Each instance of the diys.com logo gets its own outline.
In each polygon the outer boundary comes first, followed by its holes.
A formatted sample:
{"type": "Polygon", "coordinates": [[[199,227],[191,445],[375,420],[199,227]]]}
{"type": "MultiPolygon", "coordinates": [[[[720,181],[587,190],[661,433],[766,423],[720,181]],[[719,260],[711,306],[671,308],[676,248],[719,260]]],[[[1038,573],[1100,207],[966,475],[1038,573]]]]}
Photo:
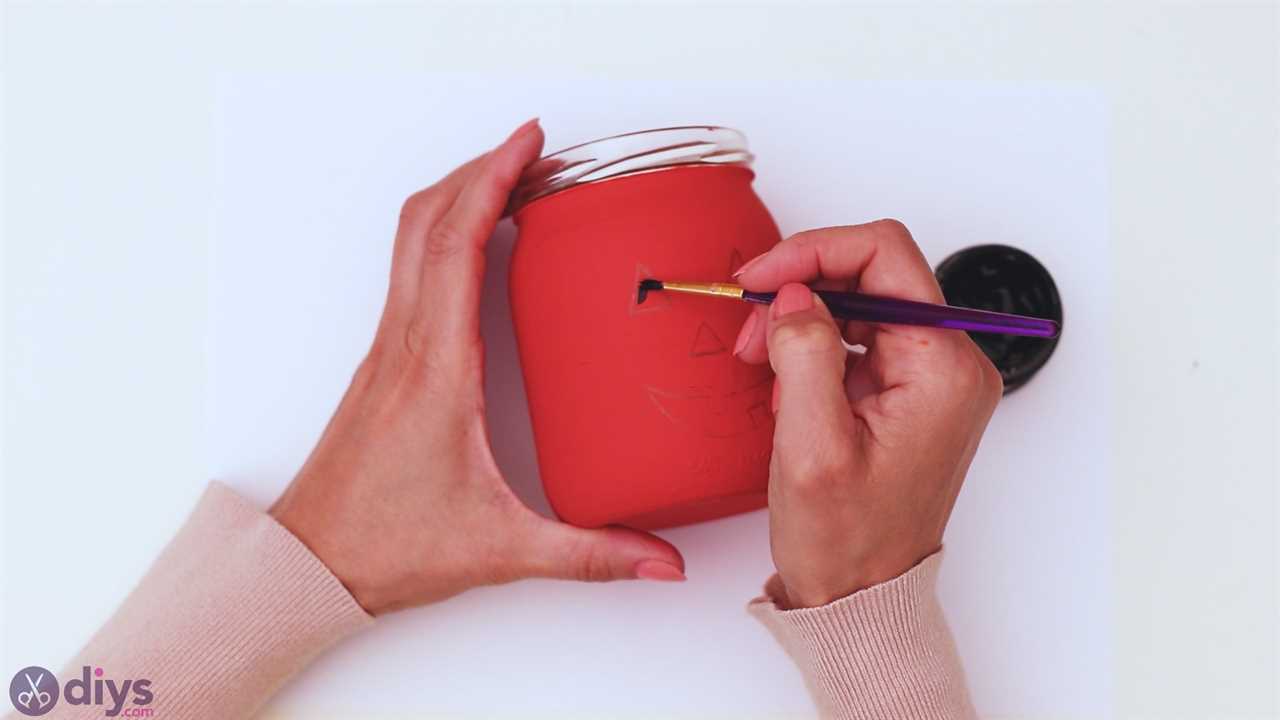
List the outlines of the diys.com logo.
{"type": "Polygon", "coordinates": [[[81,675],[61,685],[51,671],[38,666],[30,666],[17,672],[10,683],[9,695],[15,709],[26,716],[41,716],[51,711],[60,701],[69,705],[90,706],[102,706],[106,717],[154,717],[154,710],[151,706],[154,696],[149,679],[128,679],[121,681],[105,677],[103,668],[82,667],[81,675]]]}

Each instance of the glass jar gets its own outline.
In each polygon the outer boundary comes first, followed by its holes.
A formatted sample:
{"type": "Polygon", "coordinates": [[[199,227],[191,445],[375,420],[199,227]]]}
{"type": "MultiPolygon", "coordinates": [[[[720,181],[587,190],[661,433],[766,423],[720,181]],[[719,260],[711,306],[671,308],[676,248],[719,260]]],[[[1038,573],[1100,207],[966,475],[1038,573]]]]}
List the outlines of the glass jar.
{"type": "Polygon", "coordinates": [[[771,407],[772,374],[767,365],[749,365],[734,358],[732,344],[751,307],[728,299],[654,292],[638,303],[640,280],[726,281],[744,263],[780,241],[777,225],[750,186],[754,177],[744,135],[732,129],[702,126],[659,129],[606,138],[548,155],[529,167],[512,196],[510,209],[519,228],[510,273],[510,300],[543,485],[550,504],[562,521],[585,527],[619,524],[648,529],[688,524],[765,506],[773,426],[771,407]]]}

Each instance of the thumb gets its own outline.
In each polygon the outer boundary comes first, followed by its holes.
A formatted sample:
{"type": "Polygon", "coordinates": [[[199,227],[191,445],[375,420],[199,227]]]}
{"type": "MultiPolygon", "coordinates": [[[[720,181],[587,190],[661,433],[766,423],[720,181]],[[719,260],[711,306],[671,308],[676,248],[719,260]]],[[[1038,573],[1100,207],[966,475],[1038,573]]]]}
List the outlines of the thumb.
{"type": "Polygon", "coordinates": [[[591,582],[636,579],[671,581],[685,581],[683,557],[673,545],[647,532],[621,527],[608,527],[596,529],[585,529],[540,517],[539,522],[523,550],[523,568],[525,577],[541,577],[591,582]]]}
{"type": "Polygon", "coordinates": [[[846,446],[854,425],[845,385],[847,354],[840,331],[825,304],[805,285],[792,283],[782,286],[769,309],[766,339],[770,363],[776,375],[774,407],[777,418],[774,447],[785,455],[810,452],[815,442],[829,448],[846,446]],[[843,442],[821,442],[843,438],[843,442]]]}

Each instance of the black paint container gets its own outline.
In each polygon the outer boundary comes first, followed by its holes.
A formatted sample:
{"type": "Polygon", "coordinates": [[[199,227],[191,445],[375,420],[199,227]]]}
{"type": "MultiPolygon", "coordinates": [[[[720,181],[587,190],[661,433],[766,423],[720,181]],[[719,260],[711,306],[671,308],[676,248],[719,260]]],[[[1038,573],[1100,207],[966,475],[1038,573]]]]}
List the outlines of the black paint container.
{"type": "MultiPolygon", "coordinates": [[[[964,249],[950,256],[937,266],[935,273],[948,305],[1051,319],[1063,323],[1063,308],[1057,288],[1047,269],[1031,255],[1014,247],[999,245],[983,245],[964,249]]],[[[1006,394],[1022,386],[1046,363],[1056,347],[1060,336],[1051,339],[980,333],[969,333],[973,340],[993,362],[1002,375],[1006,394]]]]}

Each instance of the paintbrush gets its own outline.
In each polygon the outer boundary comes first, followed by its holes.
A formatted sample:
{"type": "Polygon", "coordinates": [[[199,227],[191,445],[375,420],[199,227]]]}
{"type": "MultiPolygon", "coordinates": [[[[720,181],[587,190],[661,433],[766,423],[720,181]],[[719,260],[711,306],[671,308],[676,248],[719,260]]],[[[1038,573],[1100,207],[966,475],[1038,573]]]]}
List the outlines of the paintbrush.
{"type": "MultiPolygon", "coordinates": [[[[1060,326],[1056,321],[1019,315],[913,301],[849,292],[814,290],[835,317],[857,321],[921,326],[977,332],[1049,338],[1058,336],[1060,326]]],[[[666,291],[732,298],[759,304],[771,304],[777,293],[748,291],[736,284],[675,282],[647,279],[640,281],[636,303],[643,303],[650,291],[666,291]]]]}

